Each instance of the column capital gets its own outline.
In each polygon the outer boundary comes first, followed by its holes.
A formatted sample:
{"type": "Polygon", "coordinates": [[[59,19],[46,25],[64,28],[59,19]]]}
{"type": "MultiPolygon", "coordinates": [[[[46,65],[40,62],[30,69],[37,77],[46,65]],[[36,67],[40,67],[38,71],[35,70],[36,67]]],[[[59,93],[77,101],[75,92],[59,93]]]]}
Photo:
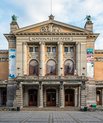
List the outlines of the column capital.
{"type": "Polygon", "coordinates": [[[63,45],[63,42],[58,41],[57,43],[59,46],[59,44],[63,45]]]}
{"type": "Polygon", "coordinates": [[[27,45],[27,42],[23,42],[23,45],[27,45]]]}
{"type": "Polygon", "coordinates": [[[41,44],[45,45],[45,42],[41,41],[43,42],[39,42],[40,46],[41,44]]]}

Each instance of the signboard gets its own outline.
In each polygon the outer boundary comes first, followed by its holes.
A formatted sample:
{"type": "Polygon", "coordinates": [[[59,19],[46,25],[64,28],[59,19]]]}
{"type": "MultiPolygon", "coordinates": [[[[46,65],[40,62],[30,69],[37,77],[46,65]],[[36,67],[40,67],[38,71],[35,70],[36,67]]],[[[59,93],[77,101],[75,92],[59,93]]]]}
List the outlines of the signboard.
{"type": "Polygon", "coordinates": [[[87,51],[87,77],[89,78],[93,78],[94,76],[94,61],[93,52],[93,48],[88,48],[87,51]]]}
{"type": "Polygon", "coordinates": [[[28,40],[33,41],[38,41],[36,42],[41,41],[55,41],[53,42],[62,41],[73,41],[72,37],[30,37],[30,39],[28,40]]]}
{"type": "Polygon", "coordinates": [[[16,50],[14,49],[9,49],[9,78],[12,79],[16,77],[16,50]]]}

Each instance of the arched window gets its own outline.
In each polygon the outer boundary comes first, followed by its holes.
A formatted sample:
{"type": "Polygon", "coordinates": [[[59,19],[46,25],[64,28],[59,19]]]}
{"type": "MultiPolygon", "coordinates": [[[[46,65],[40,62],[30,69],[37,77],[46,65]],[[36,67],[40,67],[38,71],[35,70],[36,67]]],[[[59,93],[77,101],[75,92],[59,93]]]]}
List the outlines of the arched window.
{"type": "Polygon", "coordinates": [[[39,66],[37,61],[33,59],[33,60],[30,61],[29,66],[29,75],[33,75],[38,76],[38,70],[39,66]]]}
{"type": "Polygon", "coordinates": [[[49,60],[47,63],[47,67],[46,65],[47,69],[47,75],[56,75],[56,64],[54,60],[49,60]]]}
{"type": "Polygon", "coordinates": [[[74,73],[74,64],[72,60],[66,60],[64,64],[64,74],[67,75],[73,75],[74,73]]]}

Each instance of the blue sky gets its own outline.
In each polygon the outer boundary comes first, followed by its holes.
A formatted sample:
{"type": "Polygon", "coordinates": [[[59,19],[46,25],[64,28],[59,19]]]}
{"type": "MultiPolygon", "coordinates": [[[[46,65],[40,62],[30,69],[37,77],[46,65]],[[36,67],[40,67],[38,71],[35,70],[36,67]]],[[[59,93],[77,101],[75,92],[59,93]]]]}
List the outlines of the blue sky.
{"type": "MultiPolygon", "coordinates": [[[[50,7],[51,0],[0,0],[0,49],[8,49],[8,44],[3,34],[5,33],[9,33],[10,31],[10,27],[11,17],[14,13],[18,18],[18,23],[20,27],[22,27],[37,23],[48,19],[48,17],[51,13],[51,5],[50,7]]],[[[85,22],[84,18],[85,20],[86,15],[90,15],[92,16],[92,20],[94,24],[94,32],[96,33],[100,33],[100,35],[96,41],[95,46],[96,49],[103,49],[103,0],[53,0],[52,3],[53,7],[52,8],[52,12],[55,17],[55,21],[56,20],[66,23],[76,26],[84,28],[85,22]]]]}

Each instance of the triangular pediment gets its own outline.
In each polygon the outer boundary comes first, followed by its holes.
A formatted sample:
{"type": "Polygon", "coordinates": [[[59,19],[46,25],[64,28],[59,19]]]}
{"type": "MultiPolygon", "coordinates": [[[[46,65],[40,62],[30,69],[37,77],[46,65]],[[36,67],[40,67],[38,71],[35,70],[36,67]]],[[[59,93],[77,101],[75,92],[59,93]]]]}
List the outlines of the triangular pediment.
{"type": "Polygon", "coordinates": [[[56,33],[60,33],[64,32],[62,33],[76,32],[85,32],[86,30],[85,29],[74,26],[67,24],[57,21],[53,20],[52,21],[50,20],[46,21],[40,23],[25,27],[21,28],[20,28],[14,32],[14,34],[21,33],[28,33],[43,32],[47,32],[48,33],[49,32],[56,33]]]}

